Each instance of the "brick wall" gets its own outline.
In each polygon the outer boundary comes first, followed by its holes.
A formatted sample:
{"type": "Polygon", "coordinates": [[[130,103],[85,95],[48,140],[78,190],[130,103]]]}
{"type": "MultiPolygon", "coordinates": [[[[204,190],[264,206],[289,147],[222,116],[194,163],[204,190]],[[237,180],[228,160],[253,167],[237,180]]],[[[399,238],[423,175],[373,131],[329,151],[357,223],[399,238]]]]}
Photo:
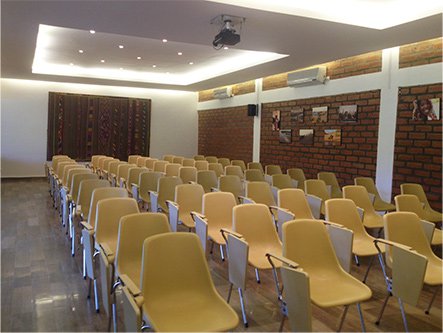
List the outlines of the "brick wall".
{"type": "Polygon", "coordinates": [[[316,178],[317,173],[321,171],[328,171],[335,172],[341,186],[353,184],[353,178],[357,176],[366,176],[375,178],[379,114],[380,96],[380,90],[369,91],[329,96],[263,104],[262,113],[260,158],[263,165],[276,164],[280,165],[284,171],[288,168],[298,167],[303,169],[307,178],[316,178]],[[273,110],[281,110],[281,129],[292,129],[292,144],[279,143],[279,131],[272,131],[271,120],[273,110]],[[338,110],[340,105],[357,105],[358,119],[355,123],[339,122],[338,110]],[[323,129],[341,129],[341,146],[325,146],[323,129]],[[328,122],[315,124],[311,123],[312,107],[328,106],[328,122]],[[299,140],[299,129],[314,129],[314,145],[304,145],[299,140]],[[290,120],[290,110],[300,107],[304,108],[304,123],[297,123],[290,120]]]}
{"type": "Polygon", "coordinates": [[[232,159],[241,159],[247,162],[252,160],[253,142],[253,117],[247,116],[247,106],[208,110],[203,110],[198,112],[198,153],[205,155],[213,155],[219,157],[226,157],[232,159]]]}
{"type": "Polygon", "coordinates": [[[400,47],[399,62],[399,68],[403,68],[434,63],[442,62],[442,38],[438,38],[430,40],[407,45],[400,47]]]}
{"type": "MultiPolygon", "coordinates": [[[[232,85],[231,87],[232,89],[232,94],[235,96],[255,92],[255,80],[251,80],[251,81],[244,82],[232,85]]],[[[214,99],[213,96],[213,91],[219,88],[213,88],[215,89],[211,89],[199,92],[199,97],[198,101],[201,102],[212,100],[214,99]]],[[[223,87],[218,87],[221,88],[223,87]]]]}
{"type": "Polygon", "coordinates": [[[394,158],[393,195],[400,193],[400,184],[407,182],[419,183],[423,186],[432,207],[437,210],[441,211],[442,207],[442,120],[412,120],[413,101],[417,99],[423,99],[440,98],[440,116],[441,118],[442,92],[442,83],[438,84],[407,87],[399,87],[399,95],[396,134],[394,158]]]}

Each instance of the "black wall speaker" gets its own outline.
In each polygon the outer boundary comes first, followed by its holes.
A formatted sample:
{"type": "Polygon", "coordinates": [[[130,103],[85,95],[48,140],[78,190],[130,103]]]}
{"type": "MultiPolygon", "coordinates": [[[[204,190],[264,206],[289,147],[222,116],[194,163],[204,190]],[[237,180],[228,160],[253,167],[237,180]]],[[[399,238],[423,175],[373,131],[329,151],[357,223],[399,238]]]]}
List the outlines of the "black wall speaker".
{"type": "Polygon", "coordinates": [[[257,116],[258,114],[257,105],[253,104],[248,104],[248,116],[257,116]]]}

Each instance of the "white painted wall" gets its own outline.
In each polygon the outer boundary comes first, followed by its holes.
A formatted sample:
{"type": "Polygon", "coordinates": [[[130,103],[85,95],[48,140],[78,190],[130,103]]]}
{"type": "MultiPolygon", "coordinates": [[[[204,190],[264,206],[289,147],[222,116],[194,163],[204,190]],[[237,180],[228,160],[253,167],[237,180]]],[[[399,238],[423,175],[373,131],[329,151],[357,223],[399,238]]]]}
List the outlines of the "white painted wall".
{"type": "MultiPolygon", "coordinates": [[[[288,87],[265,91],[261,91],[261,81],[256,83],[257,92],[238,96],[223,100],[214,100],[198,103],[198,110],[205,110],[219,108],[240,106],[247,104],[257,104],[325,96],[380,89],[381,97],[377,159],[376,180],[377,186],[381,196],[387,201],[391,196],[396,120],[398,92],[398,87],[438,83],[442,82],[442,73],[443,67],[441,63],[398,69],[399,47],[388,49],[382,51],[382,72],[356,76],[328,81],[325,85],[292,88],[288,87]]],[[[259,161],[260,143],[260,130],[259,123],[261,114],[254,122],[253,161],[259,161]]]]}
{"type": "Polygon", "coordinates": [[[45,175],[43,165],[46,159],[48,96],[49,91],[58,92],[142,98],[151,99],[151,126],[150,155],[157,158],[168,153],[185,156],[192,156],[198,153],[198,134],[197,93],[192,92],[108,86],[78,84],[8,79],[1,79],[1,177],[32,177],[45,175]]]}

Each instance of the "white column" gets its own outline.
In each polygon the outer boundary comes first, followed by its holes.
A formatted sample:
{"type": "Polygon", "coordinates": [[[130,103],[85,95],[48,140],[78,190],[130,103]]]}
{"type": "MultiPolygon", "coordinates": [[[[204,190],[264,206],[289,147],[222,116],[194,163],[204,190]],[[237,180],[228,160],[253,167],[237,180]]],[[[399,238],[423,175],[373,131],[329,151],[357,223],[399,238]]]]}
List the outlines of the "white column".
{"type": "Polygon", "coordinates": [[[252,160],[255,162],[259,162],[260,160],[260,146],[261,124],[261,117],[262,113],[261,106],[262,78],[255,80],[255,85],[256,99],[255,104],[257,104],[257,106],[258,116],[254,116],[253,133],[253,156],[252,160]]]}

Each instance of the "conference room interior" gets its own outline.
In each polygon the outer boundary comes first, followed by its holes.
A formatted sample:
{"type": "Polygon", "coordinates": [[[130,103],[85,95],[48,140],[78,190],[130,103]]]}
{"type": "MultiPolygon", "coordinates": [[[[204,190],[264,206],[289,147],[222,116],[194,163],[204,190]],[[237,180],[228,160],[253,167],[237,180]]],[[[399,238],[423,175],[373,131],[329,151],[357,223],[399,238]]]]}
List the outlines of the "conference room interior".
{"type": "Polygon", "coordinates": [[[442,332],[442,43],[442,8],[440,3],[402,4],[394,0],[372,3],[359,1],[312,4],[239,0],[157,1],[8,1],[1,2],[1,331],[223,331],[248,332],[315,331],[442,332]]]}

